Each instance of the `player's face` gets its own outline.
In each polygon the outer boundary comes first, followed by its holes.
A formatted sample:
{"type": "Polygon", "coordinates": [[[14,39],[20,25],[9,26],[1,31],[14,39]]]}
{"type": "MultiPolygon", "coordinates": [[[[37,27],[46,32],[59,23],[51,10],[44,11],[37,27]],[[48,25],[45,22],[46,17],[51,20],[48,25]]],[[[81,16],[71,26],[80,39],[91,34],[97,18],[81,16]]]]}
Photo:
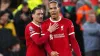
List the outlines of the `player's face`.
{"type": "Polygon", "coordinates": [[[28,6],[24,6],[22,9],[23,12],[27,12],[28,10],[28,6]]]}
{"type": "Polygon", "coordinates": [[[96,18],[95,14],[90,14],[89,17],[88,21],[92,23],[95,22],[96,22],[96,18]]]}
{"type": "Polygon", "coordinates": [[[9,14],[7,13],[5,13],[2,17],[1,15],[0,22],[0,23],[5,24],[8,20],[8,18],[9,14]]]}
{"type": "Polygon", "coordinates": [[[39,10],[36,10],[34,15],[33,16],[33,20],[35,20],[37,22],[42,22],[43,20],[43,10],[41,9],[37,9],[39,10]]]}
{"type": "Polygon", "coordinates": [[[57,18],[59,15],[59,9],[57,4],[55,3],[50,3],[49,6],[49,11],[52,18],[57,18]]]}

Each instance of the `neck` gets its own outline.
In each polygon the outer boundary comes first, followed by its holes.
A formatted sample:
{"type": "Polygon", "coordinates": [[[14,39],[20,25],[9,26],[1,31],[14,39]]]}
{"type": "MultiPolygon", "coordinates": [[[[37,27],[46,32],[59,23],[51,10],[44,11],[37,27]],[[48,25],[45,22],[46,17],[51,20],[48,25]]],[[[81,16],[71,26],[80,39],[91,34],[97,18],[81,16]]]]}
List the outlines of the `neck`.
{"type": "Polygon", "coordinates": [[[40,22],[38,22],[34,20],[31,22],[33,22],[38,25],[40,25],[40,22]]]}
{"type": "Polygon", "coordinates": [[[54,21],[57,21],[61,18],[58,16],[56,18],[52,18],[52,17],[50,18],[54,21]]]}

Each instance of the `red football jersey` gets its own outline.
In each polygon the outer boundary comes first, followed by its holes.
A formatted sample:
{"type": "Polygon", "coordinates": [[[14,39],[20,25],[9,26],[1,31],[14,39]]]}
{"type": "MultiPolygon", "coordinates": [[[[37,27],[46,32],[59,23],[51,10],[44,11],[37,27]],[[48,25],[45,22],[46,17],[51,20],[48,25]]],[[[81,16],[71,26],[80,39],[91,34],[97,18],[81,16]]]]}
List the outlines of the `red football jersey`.
{"type": "MultiPolygon", "coordinates": [[[[43,37],[41,37],[41,29],[39,25],[37,25],[33,22],[29,23],[26,27],[25,32],[26,43],[27,49],[26,56],[45,56],[45,54],[44,49],[42,44],[46,42],[47,39],[48,41],[48,38],[47,38],[50,34],[47,30],[47,32],[45,36],[43,37]]],[[[47,48],[48,50],[48,47],[47,48]]]]}
{"type": "Polygon", "coordinates": [[[50,44],[52,50],[57,51],[59,54],[59,56],[72,56],[71,49],[69,44],[70,44],[69,40],[69,36],[74,35],[74,27],[71,21],[68,19],[61,17],[63,18],[59,17],[61,18],[57,21],[54,21],[50,18],[45,21],[44,22],[42,25],[42,31],[44,34],[47,30],[50,24],[53,25],[51,24],[58,23],[59,24],[59,28],[54,32],[50,34],[49,44],[50,44]]]}

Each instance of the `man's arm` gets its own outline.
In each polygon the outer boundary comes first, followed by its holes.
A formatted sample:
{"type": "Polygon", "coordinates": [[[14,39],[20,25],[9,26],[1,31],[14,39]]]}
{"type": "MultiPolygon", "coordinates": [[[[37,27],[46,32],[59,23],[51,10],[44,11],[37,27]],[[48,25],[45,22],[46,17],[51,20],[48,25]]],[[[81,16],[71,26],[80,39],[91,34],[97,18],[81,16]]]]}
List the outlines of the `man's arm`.
{"type": "Polygon", "coordinates": [[[31,29],[35,29],[31,26],[29,26],[28,29],[29,32],[28,32],[30,36],[30,39],[31,37],[33,41],[38,45],[40,45],[44,43],[48,40],[50,33],[51,33],[57,29],[58,27],[58,25],[56,24],[52,24],[54,25],[50,25],[48,29],[45,33],[46,34],[42,36],[42,38],[40,32],[36,32],[35,30],[29,30],[31,29]]]}
{"type": "Polygon", "coordinates": [[[49,54],[53,51],[50,46],[48,42],[49,41],[47,41],[44,46],[45,49],[48,53],[49,54]]]}
{"type": "Polygon", "coordinates": [[[76,55],[77,56],[81,56],[81,52],[77,42],[74,36],[72,34],[69,38],[71,45],[76,55]]]}
{"type": "Polygon", "coordinates": [[[45,34],[47,35],[45,35],[41,37],[40,38],[40,33],[35,33],[30,36],[34,42],[38,45],[40,45],[44,43],[48,40],[50,33],[48,30],[45,34]]]}
{"type": "Polygon", "coordinates": [[[50,46],[48,42],[46,42],[44,47],[46,51],[47,51],[50,56],[59,56],[59,53],[57,51],[53,51],[50,46]]]}
{"type": "Polygon", "coordinates": [[[69,40],[74,51],[76,55],[77,56],[81,56],[81,52],[79,46],[78,47],[78,42],[76,41],[75,36],[74,27],[71,21],[69,23],[69,40]]]}
{"type": "MultiPolygon", "coordinates": [[[[48,40],[44,45],[45,50],[47,51],[50,56],[58,56],[58,52],[52,50],[52,48],[50,46],[48,40]]],[[[45,24],[43,24],[42,27],[42,32],[45,36],[45,32],[47,31],[47,28],[45,24]]]]}

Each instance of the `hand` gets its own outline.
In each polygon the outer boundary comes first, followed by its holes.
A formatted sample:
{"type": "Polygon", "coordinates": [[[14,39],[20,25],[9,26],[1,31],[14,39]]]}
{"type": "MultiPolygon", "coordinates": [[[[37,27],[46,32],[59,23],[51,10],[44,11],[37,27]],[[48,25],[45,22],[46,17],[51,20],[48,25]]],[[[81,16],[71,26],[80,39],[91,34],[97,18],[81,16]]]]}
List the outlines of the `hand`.
{"type": "Polygon", "coordinates": [[[52,26],[50,22],[50,24],[48,30],[50,33],[51,33],[58,29],[58,25],[59,27],[58,23],[54,23],[52,26]]]}
{"type": "Polygon", "coordinates": [[[0,55],[0,56],[4,56],[1,52],[0,55]]]}
{"type": "Polygon", "coordinates": [[[26,21],[27,20],[27,16],[25,14],[21,14],[21,16],[20,16],[23,21],[26,21]]]}
{"type": "Polygon", "coordinates": [[[53,56],[60,56],[58,55],[59,53],[55,51],[52,51],[50,55],[53,56]]]}
{"type": "Polygon", "coordinates": [[[13,45],[11,49],[9,49],[13,52],[19,52],[20,50],[20,44],[19,43],[14,45],[13,45]]]}

